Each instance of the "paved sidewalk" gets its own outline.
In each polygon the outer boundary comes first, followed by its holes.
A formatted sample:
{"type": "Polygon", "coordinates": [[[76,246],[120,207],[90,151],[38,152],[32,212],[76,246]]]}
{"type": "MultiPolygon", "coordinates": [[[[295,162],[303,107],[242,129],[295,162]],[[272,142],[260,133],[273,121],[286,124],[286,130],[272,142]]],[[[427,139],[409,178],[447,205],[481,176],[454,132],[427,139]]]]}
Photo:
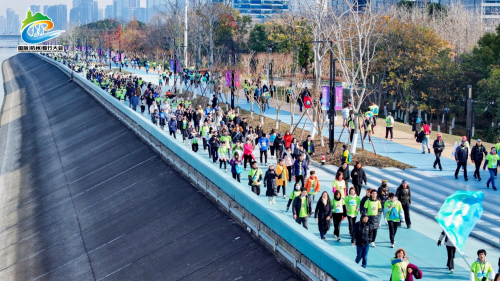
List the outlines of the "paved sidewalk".
{"type": "MultiPolygon", "coordinates": [[[[468,276],[468,267],[458,253],[455,261],[456,265],[455,274],[451,274],[445,269],[446,261],[446,250],[444,246],[440,247],[435,246],[441,230],[436,221],[412,211],[412,229],[400,228],[396,236],[396,247],[403,247],[407,252],[411,262],[419,266],[424,272],[424,280],[466,280],[468,276]]],[[[371,248],[369,254],[368,269],[383,280],[387,280],[390,275],[390,260],[393,256],[395,249],[390,248],[388,229],[384,225],[378,232],[376,249],[371,248]]],[[[341,227],[341,242],[333,241],[333,227],[327,235],[325,250],[329,247],[335,247],[345,255],[345,259],[355,259],[355,248],[351,247],[348,231],[348,222],[344,220],[341,227]]],[[[498,253],[498,249],[472,238],[468,238],[465,248],[466,257],[469,264],[475,260],[475,252],[480,248],[486,249],[490,254],[490,260],[497,260],[494,253],[498,253]]],[[[318,167],[310,166],[310,168],[315,170],[322,186],[322,190],[331,193],[331,186],[334,179],[333,173],[329,172],[318,167]]],[[[289,198],[278,197],[275,205],[269,205],[269,211],[284,212],[289,198]]],[[[316,223],[311,219],[309,223],[309,230],[319,238],[319,234],[316,223]]],[[[243,171],[241,188],[247,188],[247,171],[243,171]]],[[[208,155],[201,146],[198,154],[205,156],[209,162],[208,155]]],[[[292,190],[294,184],[288,184],[287,189],[287,197],[292,190]]],[[[260,197],[263,201],[268,202],[263,189],[260,197]]],[[[232,174],[221,171],[219,172],[230,178],[232,174]]],[[[147,81],[156,77],[147,77],[143,75],[143,79],[147,81]]],[[[263,165],[259,165],[265,174],[267,168],[263,165]]],[[[390,190],[395,191],[396,185],[390,185],[390,190]]],[[[270,158],[268,162],[276,162],[276,158],[270,158]]],[[[258,151],[256,150],[253,155],[258,159],[258,151]]],[[[287,214],[293,221],[291,210],[287,214]]],[[[376,188],[371,182],[367,187],[376,188]]],[[[149,115],[145,112],[144,117],[149,120],[149,115]]],[[[273,112],[267,114],[272,118],[273,112]]],[[[369,179],[371,173],[367,170],[369,179]]],[[[241,106],[246,106],[244,102],[241,106]]]]}

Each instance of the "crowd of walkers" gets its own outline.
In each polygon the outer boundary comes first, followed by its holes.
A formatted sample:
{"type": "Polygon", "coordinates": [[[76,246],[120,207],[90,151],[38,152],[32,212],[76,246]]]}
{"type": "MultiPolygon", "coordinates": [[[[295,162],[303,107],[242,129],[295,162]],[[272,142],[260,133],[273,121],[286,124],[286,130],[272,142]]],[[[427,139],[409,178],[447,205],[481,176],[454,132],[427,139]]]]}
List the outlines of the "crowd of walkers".
{"type": "MultiPolygon", "coordinates": [[[[287,198],[287,187],[290,183],[293,187],[289,195],[286,211],[291,207],[294,220],[308,230],[308,219],[313,215],[317,224],[321,239],[325,240],[332,224],[333,226],[333,237],[336,242],[341,240],[340,231],[342,221],[347,218],[350,239],[357,252],[355,261],[366,268],[369,248],[376,247],[377,230],[384,224],[389,230],[390,247],[395,248],[397,230],[402,224],[411,229],[410,206],[412,202],[410,185],[404,179],[395,191],[390,191],[386,180],[382,180],[378,189],[367,188],[364,197],[361,193],[363,185],[367,185],[367,175],[360,161],[356,162],[350,171],[351,157],[346,145],[343,146],[341,164],[336,173],[332,186],[332,192],[321,191],[321,185],[315,171],[310,169],[311,157],[316,153],[314,143],[310,136],[301,142],[288,131],[283,133],[273,130],[265,132],[261,123],[254,128],[233,109],[223,110],[219,104],[216,94],[205,108],[200,105],[194,106],[189,98],[183,98],[169,91],[163,94],[161,86],[144,82],[140,76],[115,73],[107,73],[92,63],[76,62],[85,70],[86,78],[122,102],[129,101],[129,106],[142,114],[147,110],[152,122],[175,138],[180,134],[182,141],[196,153],[202,143],[202,149],[208,153],[209,160],[225,172],[229,170],[234,180],[241,182],[241,174],[248,169],[248,185],[253,193],[259,196],[263,185],[269,204],[275,204],[275,197],[280,196],[287,198]],[[259,163],[267,168],[266,172],[259,168],[259,163]],[[258,160],[254,154],[254,150],[258,150],[258,160]],[[320,193],[317,202],[315,196],[320,193]]],[[[494,191],[498,157],[496,150],[500,148],[500,142],[488,154],[479,139],[473,148],[470,157],[476,165],[474,177],[480,180],[479,169],[484,158],[483,170],[488,167],[490,174],[487,186],[491,183],[494,191]]],[[[391,280],[409,280],[410,275],[418,279],[422,277],[422,272],[416,265],[409,263],[404,249],[399,248],[391,261],[392,271],[391,280]]],[[[478,254],[478,260],[472,265],[471,280],[487,280],[481,277],[493,276],[491,265],[485,261],[486,251],[480,250],[478,254]]],[[[466,181],[466,163],[468,154],[468,144],[465,138],[456,150],[457,168],[456,176],[461,166],[465,167],[464,172],[466,181]]],[[[447,268],[453,273],[454,267],[455,248],[443,231],[438,239],[438,247],[444,239],[448,254],[447,268]]],[[[365,120],[365,137],[370,135],[376,123],[379,108],[372,104],[365,120]]],[[[439,156],[444,148],[444,144],[439,133],[438,138],[433,144],[436,160],[433,167],[440,166],[439,156]]],[[[168,72],[160,78],[166,86],[172,74],[168,72]]],[[[424,123],[421,129],[425,139],[431,133],[424,123]]],[[[343,121],[346,126],[352,126],[353,120],[348,117],[343,121]]],[[[390,115],[386,121],[392,127],[393,119],[390,115]]],[[[500,279],[497,274],[495,281],[500,279]]],[[[387,130],[392,136],[392,130],[387,130]]]]}

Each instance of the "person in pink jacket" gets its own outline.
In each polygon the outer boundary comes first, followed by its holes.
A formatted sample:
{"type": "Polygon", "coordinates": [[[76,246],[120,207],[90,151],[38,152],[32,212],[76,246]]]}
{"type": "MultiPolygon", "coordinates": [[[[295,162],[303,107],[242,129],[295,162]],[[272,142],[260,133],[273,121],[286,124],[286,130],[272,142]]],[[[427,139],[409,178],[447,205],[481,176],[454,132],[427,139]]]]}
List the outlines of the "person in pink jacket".
{"type": "Polygon", "coordinates": [[[254,147],[251,140],[247,139],[246,143],[243,146],[244,152],[243,150],[244,166],[244,170],[246,170],[247,164],[248,163],[246,162],[251,163],[253,159],[253,153],[254,147]]]}

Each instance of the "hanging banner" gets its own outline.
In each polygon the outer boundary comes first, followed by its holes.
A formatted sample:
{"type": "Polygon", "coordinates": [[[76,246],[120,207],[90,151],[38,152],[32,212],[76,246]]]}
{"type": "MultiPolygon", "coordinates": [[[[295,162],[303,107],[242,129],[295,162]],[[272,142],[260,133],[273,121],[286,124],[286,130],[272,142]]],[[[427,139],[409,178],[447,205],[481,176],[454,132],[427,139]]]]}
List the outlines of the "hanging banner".
{"type": "Polygon", "coordinates": [[[330,101],[330,87],[328,86],[322,86],[322,110],[324,110],[324,111],[329,109],[330,101]]]}
{"type": "Polygon", "coordinates": [[[170,60],[170,71],[173,72],[174,70],[174,64],[175,66],[174,60],[170,60]]]}
{"type": "Polygon", "coordinates": [[[181,72],[181,69],[179,60],[177,60],[177,73],[181,72]]]}
{"type": "Polygon", "coordinates": [[[342,106],[343,92],[343,87],[341,86],[336,86],[335,89],[335,110],[342,110],[342,106]]]}
{"type": "Polygon", "coordinates": [[[226,72],[226,82],[225,86],[228,87],[232,86],[231,85],[231,72],[232,71],[228,70],[226,72]]]}
{"type": "Polygon", "coordinates": [[[235,87],[240,87],[241,84],[240,79],[240,72],[241,71],[237,70],[236,69],[234,78],[235,80],[235,87]]]}

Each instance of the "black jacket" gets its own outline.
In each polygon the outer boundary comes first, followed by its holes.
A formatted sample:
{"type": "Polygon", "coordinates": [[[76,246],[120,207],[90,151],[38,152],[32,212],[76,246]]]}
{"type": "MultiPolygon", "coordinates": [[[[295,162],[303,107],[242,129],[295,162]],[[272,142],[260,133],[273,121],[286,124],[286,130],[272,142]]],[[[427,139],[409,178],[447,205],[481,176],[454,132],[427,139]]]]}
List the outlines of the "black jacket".
{"type": "Polygon", "coordinates": [[[367,213],[367,209],[364,208],[365,203],[369,198],[369,196],[365,196],[361,199],[360,204],[360,214],[362,215],[366,215],[367,213]]]}
{"type": "MultiPolygon", "coordinates": [[[[293,210],[293,215],[297,215],[297,219],[299,216],[299,215],[301,207],[301,200],[300,196],[297,196],[294,198],[292,212],[293,210]]],[[[307,213],[309,216],[312,212],[312,199],[310,196],[306,196],[307,204],[307,213]]]]}
{"type": "Polygon", "coordinates": [[[285,147],[285,143],[283,137],[276,137],[274,141],[274,148],[278,151],[283,151],[285,147]]]}
{"type": "Polygon", "coordinates": [[[366,186],[367,182],[366,174],[362,168],[358,169],[356,165],[353,170],[351,172],[352,183],[356,185],[362,185],[363,181],[364,182],[366,186]]]}
{"type": "Polygon", "coordinates": [[[465,162],[466,164],[468,157],[468,148],[465,146],[460,145],[456,148],[455,155],[455,160],[458,160],[458,162],[465,162]]]}
{"type": "MultiPolygon", "coordinates": [[[[304,151],[307,152],[308,152],[308,140],[305,140],[302,145],[303,145],[304,151]]],[[[315,153],[315,148],[313,140],[311,140],[310,143],[311,147],[310,149],[311,153],[315,153]]]]}
{"type": "Polygon", "coordinates": [[[385,190],[381,187],[379,187],[378,190],[378,197],[381,201],[382,206],[383,208],[385,203],[388,199],[389,201],[389,192],[388,188],[387,191],[385,190]]]}
{"type": "Polygon", "coordinates": [[[352,243],[356,243],[356,245],[360,246],[364,246],[369,244],[372,242],[373,232],[373,227],[374,226],[369,223],[364,224],[360,221],[359,221],[354,224],[352,231],[351,242],[352,243]]]}
{"type": "Polygon", "coordinates": [[[471,150],[471,160],[475,161],[476,162],[482,162],[483,158],[488,154],[484,146],[483,145],[479,146],[476,143],[471,150]],[[483,155],[484,153],[484,157],[483,155]]]}
{"type": "Polygon", "coordinates": [[[332,216],[333,206],[332,208],[331,200],[327,200],[327,204],[325,206],[323,203],[321,198],[320,198],[317,203],[315,210],[314,217],[318,219],[318,226],[319,230],[326,232],[330,229],[330,220],[331,220],[332,216]],[[327,217],[328,217],[331,219],[327,221],[327,217]]]}
{"type": "Polygon", "coordinates": [[[345,170],[342,166],[342,164],[338,169],[337,173],[340,172],[343,174],[343,179],[345,180],[346,184],[350,178],[349,170],[349,166],[347,166],[345,170]]]}
{"type": "Polygon", "coordinates": [[[278,196],[276,179],[280,179],[282,178],[282,174],[277,175],[276,170],[272,170],[268,169],[265,174],[264,179],[264,186],[267,187],[266,194],[269,197],[278,196]]]}
{"type": "Polygon", "coordinates": [[[433,143],[434,154],[435,153],[443,152],[443,150],[439,150],[439,148],[445,148],[445,145],[443,140],[440,140],[440,141],[436,139],[433,143]]]}
{"type": "Polygon", "coordinates": [[[404,188],[400,185],[397,190],[396,192],[396,196],[397,198],[402,204],[411,203],[411,193],[409,184],[407,189],[404,188]]]}
{"type": "Polygon", "coordinates": [[[240,124],[242,121],[240,117],[239,116],[235,116],[233,119],[234,124],[236,125],[240,125],[240,124]]]}

